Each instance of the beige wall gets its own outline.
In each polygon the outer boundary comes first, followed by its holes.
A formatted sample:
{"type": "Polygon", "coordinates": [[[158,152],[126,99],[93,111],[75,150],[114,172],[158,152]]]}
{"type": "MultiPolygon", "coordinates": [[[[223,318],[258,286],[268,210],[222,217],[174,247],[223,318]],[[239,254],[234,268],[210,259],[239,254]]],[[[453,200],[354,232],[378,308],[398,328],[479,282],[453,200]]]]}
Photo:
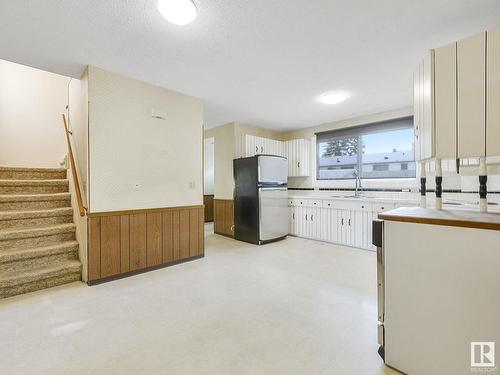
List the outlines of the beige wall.
{"type": "Polygon", "coordinates": [[[233,199],[234,180],[233,179],[233,161],[235,154],[235,130],[234,123],[230,123],[213,129],[214,133],[214,198],[219,199],[233,199]]]}
{"type": "Polygon", "coordinates": [[[315,133],[338,129],[345,128],[367,124],[405,117],[413,115],[413,106],[405,108],[357,117],[347,119],[318,125],[299,129],[297,130],[286,132],[282,135],[284,140],[303,138],[308,138],[314,136],[315,133]]]}
{"type": "Polygon", "coordinates": [[[69,101],[68,116],[69,126],[72,132],[71,138],[73,142],[72,148],[78,170],[77,171],[85,201],[88,201],[88,71],[86,68],[80,80],[74,79],[70,80],[68,100],[69,101]]]}
{"type": "Polygon", "coordinates": [[[266,129],[251,125],[237,122],[235,122],[235,136],[237,140],[239,136],[248,134],[249,135],[253,135],[255,136],[268,138],[278,140],[283,140],[283,133],[266,129]]]}
{"type": "Polygon", "coordinates": [[[90,197],[89,204],[91,212],[194,205],[202,204],[203,195],[202,184],[202,144],[203,104],[201,100],[125,77],[93,67],[89,67],[88,75],[89,89],[89,169],[90,197]],[[152,108],[155,108],[155,113],[164,116],[165,120],[152,118],[152,108]]]}
{"type": "Polygon", "coordinates": [[[0,60],[0,165],[16,167],[59,167],[65,156],[67,151],[66,141],[61,118],[61,114],[66,112],[68,77],[47,72],[2,60],[0,60]]]}
{"type": "MultiPolygon", "coordinates": [[[[68,116],[69,126],[72,132],[70,138],[78,176],[80,188],[85,207],[87,207],[88,197],[88,136],[88,72],[86,68],[81,79],[72,79],[69,84],[68,97],[68,116]]],[[[69,187],[70,190],[73,210],[73,219],[76,226],[76,237],[79,244],[79,258],[83,265],[82,270],[82,280],[87,282],[87,218],[79,216],[78,203],[76,196],[75,183],[73,179],[71,171],[68,171],[69,187]]],[[[71,168],[69,162],[67,167],[71,168]]]]}

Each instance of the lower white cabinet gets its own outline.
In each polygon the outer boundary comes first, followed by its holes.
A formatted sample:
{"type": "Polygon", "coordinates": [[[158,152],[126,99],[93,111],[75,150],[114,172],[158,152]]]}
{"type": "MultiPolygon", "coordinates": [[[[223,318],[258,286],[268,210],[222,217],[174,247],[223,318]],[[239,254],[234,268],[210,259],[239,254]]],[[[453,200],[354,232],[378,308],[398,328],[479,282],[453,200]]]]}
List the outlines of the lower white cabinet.
{"type": "Polygon", "coordinates": [[[393,203],[357,202],[337,200],[321,200],[313,199],[289,198],[290,218],[290,234],[299,237],[312,239],[366,249],[375,250],[375,248],[372,244],[372,221],[377,218],[378,213],[395,208],[397,206],[393,203]]]}

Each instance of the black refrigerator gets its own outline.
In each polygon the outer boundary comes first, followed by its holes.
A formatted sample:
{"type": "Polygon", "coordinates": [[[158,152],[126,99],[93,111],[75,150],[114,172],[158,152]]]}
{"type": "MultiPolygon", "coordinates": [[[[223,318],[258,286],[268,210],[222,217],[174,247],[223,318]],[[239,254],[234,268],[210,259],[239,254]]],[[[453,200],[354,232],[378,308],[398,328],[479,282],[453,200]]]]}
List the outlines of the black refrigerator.
{"type": "Polygon", "coordinates": [[[236,159],[233,162],[235,185],[234,195],[235,239],[255,244],[262,244],[279,240],[285,238],[289,232],[289,217],[287,183],[288,169],[288,163],[286,158],[278,156],[264,155],[259,155],[251,157],[236,159]]]}

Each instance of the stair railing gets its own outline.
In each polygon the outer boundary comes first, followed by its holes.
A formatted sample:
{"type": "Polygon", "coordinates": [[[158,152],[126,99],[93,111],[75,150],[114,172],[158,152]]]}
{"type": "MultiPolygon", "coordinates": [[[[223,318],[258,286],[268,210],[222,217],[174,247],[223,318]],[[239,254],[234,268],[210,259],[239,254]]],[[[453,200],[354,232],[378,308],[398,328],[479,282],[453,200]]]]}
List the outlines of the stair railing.
{"type": "Polygon", "coordinates": [[[87,208],[84,206],[78,176],[72,149],[70,137],[72,133],[69,129],[67,121],[65,114],[62,114],[63,122],[67,141],[68,149],[68,157],[72,174],[72,178],[74,183],[76,195],[79,211],[81,217],[85,216],[87,208]]]}

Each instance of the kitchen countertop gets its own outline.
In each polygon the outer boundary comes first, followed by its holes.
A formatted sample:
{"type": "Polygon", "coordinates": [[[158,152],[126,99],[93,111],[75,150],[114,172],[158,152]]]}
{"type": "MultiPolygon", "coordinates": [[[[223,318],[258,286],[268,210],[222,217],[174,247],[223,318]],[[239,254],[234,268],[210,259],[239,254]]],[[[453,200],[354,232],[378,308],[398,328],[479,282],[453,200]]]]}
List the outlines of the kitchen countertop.
{"type": "Polygon", "coordinates": [[[500,230],[500,213],[482,213],[463,210],[439,210],[427,208],[413,207],[402,207],[379,214],[378,218],[388,221],[397,221],[402,222],[426,224],[450,226],[483,229],[496,230],[500,230]]]}
{"type": "MultiPolygon", "coordinates": [[[[403,197],[399,198],[392,196],[371,196],[369,192],[362,192],[359,197],[354,197],[354,192],[348,192],[344,195],[330,191],[307,191],[305,194],[304,191],[289,191],[289,197],[296,199],[310,199],[335,200],[357,202],[388,203],[392,203],[397,205],[420,206],[420,195],[417,193],[389,193],[389,195],[400,194],[408,196],[410,194],[415,195],[416,198],[403,197]]],[[[454,199],[443,197],[443,206],[445,209],[471,211],[479,213],[479,206],[477,201],[469,201],[461,199],[454,199]]],[[[500,212],[500,205],[494,202],[489,202],[488,211],[493,212],[500,212]]],[[[429,208],[433,208],[435,199],[432,195],[427,197],[427,204],[429,208]]]]}

